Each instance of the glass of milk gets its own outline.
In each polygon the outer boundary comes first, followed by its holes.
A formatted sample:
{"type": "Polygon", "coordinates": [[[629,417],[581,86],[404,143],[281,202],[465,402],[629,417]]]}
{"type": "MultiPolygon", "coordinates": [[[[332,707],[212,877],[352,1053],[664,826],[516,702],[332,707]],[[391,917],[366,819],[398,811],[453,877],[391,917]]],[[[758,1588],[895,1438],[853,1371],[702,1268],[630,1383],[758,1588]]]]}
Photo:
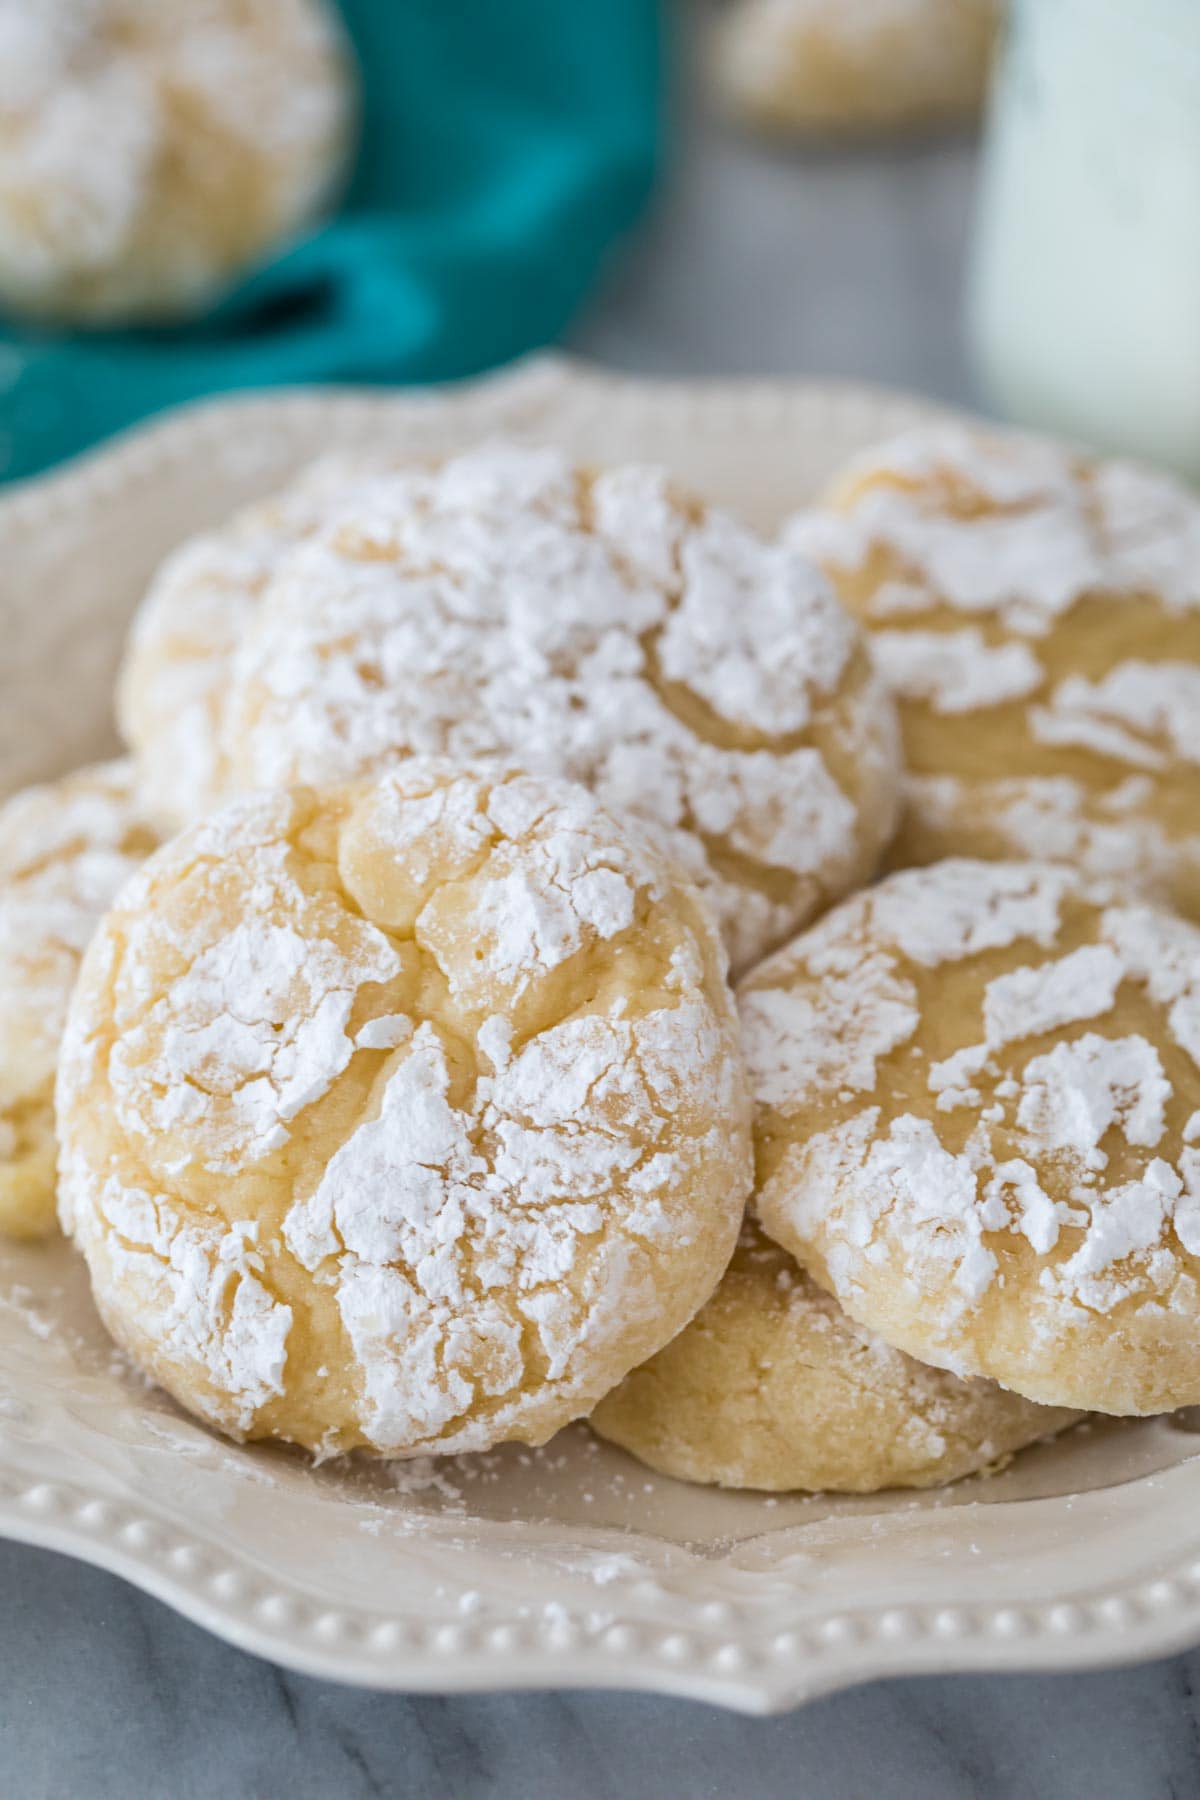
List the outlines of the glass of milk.
{"type": "Polygon", "coordinates": [[[981,388],[995,409],[1020,421],[1169,464],[1200,479],[1200,0],[1014,0],[995,72],[969,293],[968,329],[981,388]]]}

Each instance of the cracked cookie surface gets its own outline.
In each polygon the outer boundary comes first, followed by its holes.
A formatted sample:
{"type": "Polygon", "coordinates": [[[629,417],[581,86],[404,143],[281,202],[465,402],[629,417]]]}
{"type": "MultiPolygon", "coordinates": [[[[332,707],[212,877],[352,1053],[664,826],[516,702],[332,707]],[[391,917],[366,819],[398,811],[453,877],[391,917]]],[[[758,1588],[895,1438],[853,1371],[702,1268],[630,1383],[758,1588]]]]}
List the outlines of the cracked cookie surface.
{"type": "Polygon", "coordinates": [[[714,1288],[733,1247],[751,1176],[748,1105],[723,952],[701,901],[673,868],[573,783],[415,758],[378,778],[335,790],[300,789],[242,800],[185,833],[153,858],[105,922],[87,957],[66,1032],[58,1092],[64,1225],[85,1253],[100,1311],[116,1337],[182,1403],[237,1437],[285,1437],[320,1453],[365,1447],[388,1453],[479,1449],[503,1440],[542,1442],[683,1326],[714,1288]]]}
{"type": "Polygon", "coordinates": [[[55,1228],[55,1158],[53,1087],[62,1027],[80,959],[100,917],[157,841],[134,795],[131,764],[118,761],[81,770],[55,781],[21,791],[0,806],[0,1230],[19,1237],[43,1236],[55,1228]]]}
{"type": "Polygon", "coordinates": [[[713,1296],[688,1327],[602,1401],[589,1420],[595,1431],[661,1472],[682,1479],[734,1488],[856,1492],[941,1485],[994,1466],[1016,1451],[1071,1424],[1080,1414],[1037,1405],[984,1380],[965,1381],[899,1353],[856,1323],[750,1220],[729,1267],[713,1296]]]}
{"type": "Polygon", "coordinates": [[[872,872],[894,825],[898,782],[894,711],[854,626],[809,558],[762,541],[728,517],[677,494],[661,471],[636,466],[581,472],[556,451],[492,444],[442,464],[367,481],[322,529],[280,562],[240,642],[223,725],[227,776],[234,789],[353,779],[408,753],[511,757],[527,768],[578,779],[606,804],[636,814],[704,892],[717,913],[734,965],[749,963],[872,872]]]}
{"type": "Polygon", "coordinates": [[[910,1355],[966,1376],[985,1376],[1042,1403],[1126,1414],[1154,1413],[1200,1400],[1200,928],[1161,910],[1120,902],[1064,867],[955,860],[895,875],[841,906],[754,972],[738,995],[756,1109],[756,1210],[761,1223],[861,1322],[910,1355]]]}
{"type": "Polygon", "coordinates": [[[844,602],[867,629],[877,666],[897,697],[908,770],[905,815],[889,859],[892,867],[932,862],[945,855],[1052,858],[1135,883],[1193,917],[1200,911],[1200,501],[1166,475],[1120,462],[1086,462],[1049,442],[949,425],[914,432],[858,460],[833,488],[827,512],[797,517],[784,538],[812,553],[830,573],[844,602]]]}

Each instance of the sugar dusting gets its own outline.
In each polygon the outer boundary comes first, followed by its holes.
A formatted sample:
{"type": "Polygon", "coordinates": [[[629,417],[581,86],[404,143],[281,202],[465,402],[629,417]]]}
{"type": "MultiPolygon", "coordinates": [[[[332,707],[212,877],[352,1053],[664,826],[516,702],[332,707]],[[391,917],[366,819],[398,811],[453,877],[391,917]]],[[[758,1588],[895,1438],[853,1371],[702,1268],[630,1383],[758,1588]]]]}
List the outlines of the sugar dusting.
{"type": "Polygon", "coordinates": [[[954,1299],[947,1332],[1004,1279],[1006,1235],[1018,1234],[1041,1261],[1041,1290],[1054,1320],[1065,1330],[1076,1309],[1107,1313],[1132,1296],[1165,1302],[1177,1284],[1190,1282],[1197,1228],[1198,1153],[1166,1132],[1174,1082],[1163,1059],[1167,1046],[1200,1064],[1200,929],[1147,908],[1110,904],[1063,871],[1036,867],[953,863],[898,876],[841,907],[787,954],[766,964],[742,991],[747,1051],[760,1103],[791,1114],[833,1099],[844,1115],[798,1146],[760,1196],[762,1215],[798,1239],[818,1241],[837,1293],[853,1293],[862,1261],[882,1253],[883,1239],[903,1245],[904,1279],[917,1291],[930,1271],[949,1277],[954,1299]],[[944,1123],[903,1110],[880,1131],[878,1060],[908,1044],[916,1027],[898,1028],[892,988],[912,971],[1028,940],[1039,955],[986,981],[979,999],[979,1036],[925,1067],[926,1086],[944,1123]],[[1113,1025],[1119,989],[1140,990],[1159,1012],[1156,1041],[1113,1025]],[[1062,904],[1083,892],[1094,911],[1096,942],[1058,950],[1062,904]],[[832,1066],[808,1058],[804,1032],[814,1017],[842,1053],[832,1066]],[[830,965],[857,958],[870,977],[847,983],[830,965]],[[1122,1168],[1140,1172],[1114,1181],[1106,1174],[1119,1148],[1122,1168]]]}
{"type": "Polygon", "coordinates": [[[736,962],[745,961],[803,921],[821,893],[844,887],[861,852],[859,804],[827,752],[831,734],[852,737],[859,778],[878,806],[891,781],[892,721],[879,686],[843,698],[857,641],[854,629],[807,555],[760,542],[728,517],[691,508],[654,468],[617,468],[592,477],[577,473],[559,452],[491,444],[440,465],[366,479],[321,530],[282,561],[241,641],[223,729],[233,779],[244,786],[357,777],[401,753],[511,756],[526,767],[579,779],[605,802],[639,814],[714,903],[736,962]]]}
{"type": "Polygon", "coordinates": [[[523,1431],[542,1405],[585,1411],[601,1369],[687,1301],[689,1283],[736,1225],[748,1178],[744,1093],[724,991],[709,977],[721,960],[702,918],[679,904],[669,867],[573,784],[412,761],[355,793],[339,832],[335,866],[301,853],[317,802],[302,792],[256,796],[177,838],[128,888],[93,955],[64,1043],[60,1082],[63,1223],[85,1250],[103,1306],[174,1365],[203,1371],[198,1406],[226,1430],[247,1433],[268,1401],[286,1395],[293,1310],[273,1292],[272,1258],[286,1256],[332,1294],[361,1380],[357,1421],[368,1442],[385,1451],[475,1449],[523,1431]],[[360,1055],[382,1058],[369,1105],[335,1137],[312,1185],[290,1200],[278,1241],[263,1242],[256,1219],[235,1217],[241,1177],[280,1179],[272,1162],[360,1055]],[[645,1011],[617,989],[531,1006],[588,947],[639,946],[638,930],[675,933],[645,1011]],[[94,1152],[85,1099],[96,1092],[147,1179],[94,1152]],[[222,1178],[228,1221],[178,1199],[197,1170],[222,1178]],[[433,996],[417,1005],[416,956],[433,996]],[[479,1051],[465,1089],[462,1070],[477,1030],[479,1051]]]}
{"type": "Polygon", "coordinates": [[[154,841],[135,797],[131,765],[115,761],[16,794],[0,808],[0,1159],[20,1155],[29,1126],[18,1122],[32,1104],[44,1108],[49,1133],[49,1101],[67,1003],[80,960],[100,916],[139,865],[154,841]]]}
{"type": "Polygon", "coordinates": [[[877,666],[917,731],[937,720],[963,720],[961,761],[943,727],[917,759],[907,787],[913,817],[942,844],[976,845],[980,831],[996,834],[1007,853],[1069,859],[1093,873],[1137,871],[1142,888],[1170,894],[1178,881],[1200,881],[1200,831],[1173,824],[1161,790],[1200,762],[1200,666],[1180,659],[1173,622],[1200,610],[1200,504],[1185,487],[1162,474],[1120,462],[1087,463],[1049,442],[949,425],[914,431],[867,454],[845,472],[826,511],[798,516],[782,535],[855,587],[877,666]],[[1080,603],[1116,599],[1145,624],[1141,632],[1117,637],[1108,666],[1059,676],[1055,670],[1076,663],[1080,603]],[[1026,774],[1006,776],[972,762],[968,718],[988,714],[1017,733],[1026,774]],[[883,553],[890,561],[873,573],[871,559],[883,553]]]}

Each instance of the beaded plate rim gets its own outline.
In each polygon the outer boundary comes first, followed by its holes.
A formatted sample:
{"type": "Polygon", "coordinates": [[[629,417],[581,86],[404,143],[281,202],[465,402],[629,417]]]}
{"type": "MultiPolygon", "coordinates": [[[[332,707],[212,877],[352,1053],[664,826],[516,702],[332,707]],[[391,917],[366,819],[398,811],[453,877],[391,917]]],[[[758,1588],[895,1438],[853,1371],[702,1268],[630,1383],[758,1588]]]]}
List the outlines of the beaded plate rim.
{"type": "Polygon", "coordinates": [[[703,1601],[654,1625],[625,1616],[620,1588],[606,1590],[607,1618],[599,1627],[565,1613],[548,1628],[497,1607],[480,1621],[316,1604],[285,1576],[273,1578],[185,1522],[99,1491],[85,1481],[35,1478],[17,1482],[5,1473],[0,1449],[0,1537],[71,1556],[111,1572],[237,1648],[310,1676],[383,1691],[452,1693],[563,1688],[638,1691],[708,1702],[754,1715],[782,1712],[815,1698],[882,1678],[946,1673],[1065,1672],[1135,1663],[1190,1648],[1200,1640],[1200,1533],[1166,1573],[1116,1580],[1020,1606],[1005,1599],[965,1606],[941,1597],[925,1605],[835,1608],[800,1628],[759,1630],[751,1609],[725,1599],[703,1601]]]}

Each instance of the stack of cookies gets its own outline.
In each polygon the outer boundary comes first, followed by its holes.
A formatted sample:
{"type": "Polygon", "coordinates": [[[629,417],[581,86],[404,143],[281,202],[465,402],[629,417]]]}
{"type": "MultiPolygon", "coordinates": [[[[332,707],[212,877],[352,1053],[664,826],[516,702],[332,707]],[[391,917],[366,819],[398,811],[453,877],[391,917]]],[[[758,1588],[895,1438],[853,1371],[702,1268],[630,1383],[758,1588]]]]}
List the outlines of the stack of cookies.
{"type": "Polygon", "coordinates": [[[0,815],[0,1217],[14,1233],[64,1228],[85,1256],[100,1314],[126,1352],[185,1406],[229,1435],[396,1456],[541,1442],[576,1417],[665,1473],[734,1487],[856,1490],[933,1485],[985,1468],[1092,1411],[1142,1415],[1200,1401],[1200,925],[1200,733],[1200,504],[1164,477],[1019,439],[939,426],[879,449],[768,543],[647,467],[577,468],[556,450],[494,443],[428,466],[363,455],[330,460],[167,561],[138,612],[118,689],[128,759],[14,798],[0,815]]]}

